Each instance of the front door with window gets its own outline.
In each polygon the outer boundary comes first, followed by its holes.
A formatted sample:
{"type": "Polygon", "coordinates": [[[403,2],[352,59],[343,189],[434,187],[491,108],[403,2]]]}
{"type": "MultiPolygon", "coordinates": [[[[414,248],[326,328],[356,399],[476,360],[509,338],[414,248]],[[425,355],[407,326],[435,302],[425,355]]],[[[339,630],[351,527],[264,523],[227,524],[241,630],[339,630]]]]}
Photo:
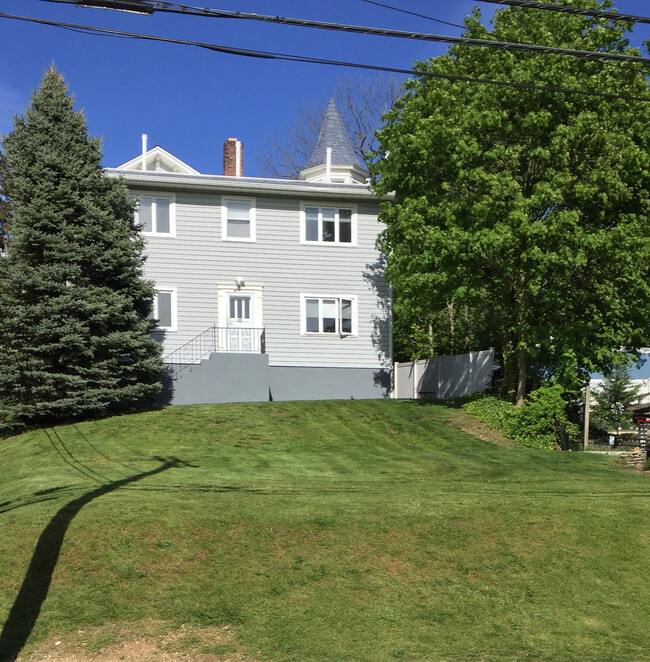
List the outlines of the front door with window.
{"type": "Polygon", "coordinates": [[[253,315],[253,300],[251,295],[237,294],[231,294],[229,297],[229,308],[228,329],[227,334],[228,344],[227,351],[236,352],[252,352],[256,350],[255,345],[255,335],[253,315]]]}

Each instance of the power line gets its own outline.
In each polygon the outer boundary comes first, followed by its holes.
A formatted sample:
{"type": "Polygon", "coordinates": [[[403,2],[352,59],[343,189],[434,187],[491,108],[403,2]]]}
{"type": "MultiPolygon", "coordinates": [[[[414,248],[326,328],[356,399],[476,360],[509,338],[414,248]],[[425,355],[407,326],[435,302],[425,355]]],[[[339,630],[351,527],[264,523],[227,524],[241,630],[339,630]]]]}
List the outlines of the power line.
{"type": "MultiPolygon", "coordinates": [[[[579,57],[588,59],[638,63],[646,64],[650,63],[649,57],[599,51],[590,51],[481,39],[440,35],[425,33],[369,27],[293,18],[196,7],[165,1],[154,0],[148,4],[156,11],[179,14],[245,20],[252,20],[293,26],[314,28],[377,36],[393,37],[433,42],[485,47],[497,49],[579,57]]],[[[45,0],[52,2],[63,2],[70,4],[64,0],[45,0]]]]}
{"type": "Polygon", "coordinates": [[[454,27],[465,29],[464,25],[454,23],[412,11],[396,7],[373,0],[360,0],[363,2],[388,9],[405,14],[410,15],[454,27]]]}
{"type": "Polygon", "coordinates": [[[354,68],[403,74],[411,76],[473,83],[568,94],[626,100],[646,103],[650,101],[650,97],[643,97],[531,84],[487,79],[402,68],[343,61],[232,47],[210,43],[184,40],[173,38],[88,26],[6,14],[0,12],[0,18],[23,21],[83,32],[90,35],[98,35],[114,37],[123,37],[198,47],[216,52],[254,58],[268,59],[354,68]]]}
{"type": "Polygon", "coordinates": [[[557,12],[605,18],[612,20],[634,22],[650,24],[650,17],[634,15],[594,9],[585,9],[562,4],[550,3],[544,3],[533,0],[480,0],[488,3],[543,10],[553,11],[557,12]]]}

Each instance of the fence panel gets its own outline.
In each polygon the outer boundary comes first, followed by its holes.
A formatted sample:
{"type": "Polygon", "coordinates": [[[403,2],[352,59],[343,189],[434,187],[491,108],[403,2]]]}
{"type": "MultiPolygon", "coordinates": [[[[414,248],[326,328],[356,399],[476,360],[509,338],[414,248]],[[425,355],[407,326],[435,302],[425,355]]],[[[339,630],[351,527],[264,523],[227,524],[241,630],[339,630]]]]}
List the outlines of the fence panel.
{"type": "Polygon", "coordinates": [[[396,398],[405,399],[411,399],[416,397],[415,392],[415,362],[408,362],[406,363],[395,363],[395,370],[396,398]]]}
{"type": "Polygon", "coordinates": [[[445,398],[460,397],[485,390],[491,383],[494,361],[494,349],[489,349],[456,356],[438,357],[431,360],[395,364],[396,391],[395,398],[445,398]]]}

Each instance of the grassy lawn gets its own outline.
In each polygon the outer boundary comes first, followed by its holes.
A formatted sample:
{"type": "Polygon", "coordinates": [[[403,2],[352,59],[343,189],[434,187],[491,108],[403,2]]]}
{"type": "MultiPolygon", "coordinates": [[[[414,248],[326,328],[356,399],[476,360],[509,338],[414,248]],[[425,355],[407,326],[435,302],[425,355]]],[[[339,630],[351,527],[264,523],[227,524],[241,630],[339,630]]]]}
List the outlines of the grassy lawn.
{"type": "Polygon", "coordinates": [[[191,657],[205,652],[215,660],[246,659],[275,662],[352,662],[498,660],[649,660],[647,629],[650,606],[650,478],[591,455],[540,451],[486,442],[458,429],[460,412],[436,404],[401,401],[345,401],[339,402],[273,403],[184,407],[36,431],[0,442],[0,626],[6,655],[22,648],[27,661],[44,641],[65,640],[103,625],[105,634],[88,645],[100,648],[121,635],[109,625],[163,623],[180,629],[228,627],[233,636],[220,644],[189,636],[182,641],[191,657]]]}

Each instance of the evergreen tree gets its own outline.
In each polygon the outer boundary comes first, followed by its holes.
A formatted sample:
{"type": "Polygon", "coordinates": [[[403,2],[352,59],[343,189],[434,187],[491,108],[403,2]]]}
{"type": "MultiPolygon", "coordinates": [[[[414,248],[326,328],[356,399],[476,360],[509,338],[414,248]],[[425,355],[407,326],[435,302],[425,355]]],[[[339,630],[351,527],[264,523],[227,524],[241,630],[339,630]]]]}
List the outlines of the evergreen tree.
{"type": "Polygon", "coordinates": [[[5,161],[3,153],[0,151],[0,255],[5,253],[7,249],[10,232],[10,210],[4,174],[5,170],[5,161]]]}
{"type": "Polygon", "coordinates": [[[159,344],[149,337],[156,322],[150,319],[154,291],[151,283],[143,279],[143,241],[134,222],[133,207],[124,184],[102,174],[100,139],[89,137],[83,112],[73,110],[73,100],[61,75],[53,67],[46,72],[24,115],[14,119],[14,130],[4,138],[6,164],[4,179],[12,212],[11,247],[7,258],[2,259],[4,275],[0,280],[0,366],[0,431],[13,431],[25,426],[99,415],[110,409],[122,409],[151,400],[160,390],[161,365],[159,344]]]}
{"type": "Polygon", "coordinates": [[[605,378],[599,388],[593,390],[593,394],[597,404],[593,407],[594,421],[599,422],[605,427],[620,430],[632,421],[632,407],[639,399],[641,387],[633,383],[630,378],[627,366],[622,365],[614,368],[612,372],[605,378]]]}

